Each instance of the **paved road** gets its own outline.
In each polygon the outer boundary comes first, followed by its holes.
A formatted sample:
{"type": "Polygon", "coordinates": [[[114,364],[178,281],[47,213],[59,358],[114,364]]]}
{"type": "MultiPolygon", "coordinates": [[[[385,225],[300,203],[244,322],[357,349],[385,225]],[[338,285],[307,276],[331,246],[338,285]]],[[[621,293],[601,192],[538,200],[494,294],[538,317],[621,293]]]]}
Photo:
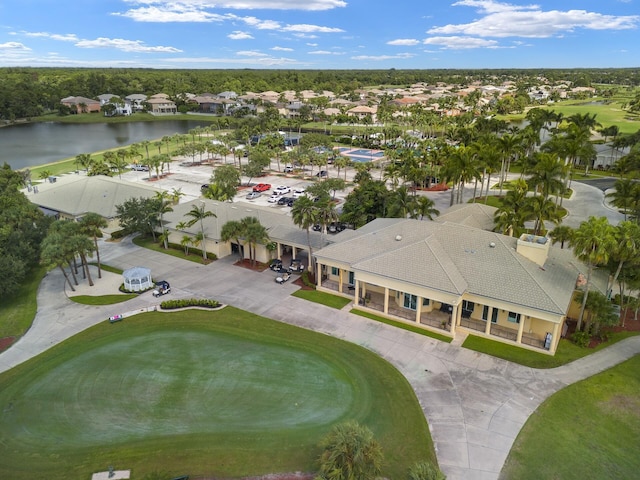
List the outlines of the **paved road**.
{"type": "MultiPolygon", "coordinates": [[[[233,265],[234,258],[228,257],[205,266],[139,248],[126,240],[118,244],[101,242],[101,256],[104,263],[123,269],[139,265],[150,267],[155,278],[165,277],[172,282],[172,298],[200,296],[207,297],[271,318],[334,336],[363,346],[385,358],[398,368],[411,384],[429,423],[440,466],[449,480],[493,480],[497,479],[515,438],[526,420],[544,399],[565,386],[604,370],[640,352],[640,337],[634,337],[564,367],[542,371],[518,365],[459,347],[459,341],[448,344],[350,314],[348,308],[339,311],[290,296],[298,288],[291,283],[279,285],[274,282],[272,271],[257,273],[233,265]]],[[[148,293],[119,305],[95,307],[75,304],[64,295],[64,278],[55,270],[44,279],[38,293],[38,312],[32,328],[16,344],[0,355],[0,371],[4,371],[116,313],[142,310],[159,302],[148,293]]],[[[106,281],[96,280],[95,293],[100,293],[106,281]]]]}

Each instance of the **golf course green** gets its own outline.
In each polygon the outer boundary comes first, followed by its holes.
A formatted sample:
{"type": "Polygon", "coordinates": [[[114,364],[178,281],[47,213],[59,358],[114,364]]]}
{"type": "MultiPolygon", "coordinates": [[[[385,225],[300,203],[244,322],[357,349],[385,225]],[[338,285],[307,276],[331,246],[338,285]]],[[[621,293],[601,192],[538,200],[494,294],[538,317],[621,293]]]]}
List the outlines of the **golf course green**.
{"type": "Polygon", "coordinates": [[[0,376],[0,478],[27,479],[90,478],[90,474],[112,465],[118,469],[131,469],[134,480],[152,472],[230,477],[292,471],[315,471],[319,454],[318,441],[335,424],[352,418],[369,427],[382,445],[386,460],[384,474],[392,479],[404,476],[409,465],[421,460],[436,461],[427,425],[410,385],[390,364],[361,347],[229,307],[216,312],[146,313],[115,324],[103,322],[0,376]]]}

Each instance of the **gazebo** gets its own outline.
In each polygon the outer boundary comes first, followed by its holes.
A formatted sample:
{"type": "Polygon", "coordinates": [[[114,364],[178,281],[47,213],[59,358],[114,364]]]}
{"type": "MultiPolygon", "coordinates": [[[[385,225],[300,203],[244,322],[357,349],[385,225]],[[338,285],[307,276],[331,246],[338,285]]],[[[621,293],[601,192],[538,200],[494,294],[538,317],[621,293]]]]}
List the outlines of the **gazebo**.
{"type": "Polygon", "coordinates": [[[141,267],[133,267],[123,272],[124,282],[124,288],[125,290],[134,292],[147,290],[153,286],[151,275],[151,271],[149,268],[141,267]]]}

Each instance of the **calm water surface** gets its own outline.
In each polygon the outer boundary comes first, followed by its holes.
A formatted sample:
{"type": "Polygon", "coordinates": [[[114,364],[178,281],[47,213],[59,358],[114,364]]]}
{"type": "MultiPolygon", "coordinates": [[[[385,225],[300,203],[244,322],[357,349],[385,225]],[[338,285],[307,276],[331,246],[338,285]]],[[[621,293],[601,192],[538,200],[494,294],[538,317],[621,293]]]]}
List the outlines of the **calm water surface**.
{"type": "Polygon", "coordinates": [[[155,140],[178,133],[185,133],[198,126],[207,126],[206,122],[186,120],[168,120],[153,122],[136,122],[116,124],[85,124],[37,123],[0,128],[0,166],[7,162],[14,170],[54,162],[80,154],[124,146],[145,140],[155,140]]]}

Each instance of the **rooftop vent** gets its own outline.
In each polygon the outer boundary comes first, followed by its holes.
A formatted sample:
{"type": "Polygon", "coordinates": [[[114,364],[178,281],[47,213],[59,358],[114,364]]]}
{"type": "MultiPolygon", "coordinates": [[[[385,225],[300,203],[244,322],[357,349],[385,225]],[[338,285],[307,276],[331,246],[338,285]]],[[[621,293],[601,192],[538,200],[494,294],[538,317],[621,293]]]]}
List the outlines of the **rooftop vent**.
{"type": "Polygon", "coordinates": [[[496,245],[495,242],[490,242],[489,247],[491,248],[495,248],[496,245]]]}
{"type": "Polygon", "coordinates": [[[402,240],[402,236],[400,235],[396,235],[395,239],[396,241],[400,241],[402,240]]]}

